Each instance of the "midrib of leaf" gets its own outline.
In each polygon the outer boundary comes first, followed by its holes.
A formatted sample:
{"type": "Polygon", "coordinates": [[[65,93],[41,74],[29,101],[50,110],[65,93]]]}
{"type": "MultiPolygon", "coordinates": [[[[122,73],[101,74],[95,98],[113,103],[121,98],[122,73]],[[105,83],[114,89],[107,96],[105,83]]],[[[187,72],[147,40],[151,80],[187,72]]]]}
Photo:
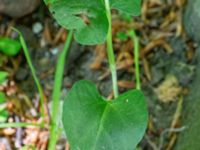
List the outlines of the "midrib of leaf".
{"type": "Polygon", "coordinates": [[[104,119],[105,121],[107,110],[108,112],[109,105],[107,102],[106,105],[102,114],[102,116],[100,120],[97,132],[97,134],[94,145],[93,150],[96,150],[96,146],[99,138],[102,130],[103,130],[104,126],[103,128],[104,119]]]}
{"type": "MultiPolygon", "coordinates": [[[[120,114],[118,110],[116,110],[116,108],[112,105],[113,110],[114,110],[119,117],[123,124],[126,124],[126,121],[125,121],[123,116],[120,114]]],[[[123,139],[123,144],[125,142],[126,143],[123,139]]],[[[126,144],[122,145],[125,146],[125,145],[126,144]]]]}
{"type": "Polygon", "coordinates": [[[116,107],[114,107],[108,103],[107,103],[102,114],[101,120],[100,120],[99,124],[96,138],[93,149],[91,150],[96,150],[96,146],[102,130],[103,130],[103,124],[106,117],[107,112],[109,108],[113,108],[113,109],[119,117],[123,124],[127,124],[126,123],[124,119],[122,115],[121,117],[121,114],[114,108],[116,107]]]}

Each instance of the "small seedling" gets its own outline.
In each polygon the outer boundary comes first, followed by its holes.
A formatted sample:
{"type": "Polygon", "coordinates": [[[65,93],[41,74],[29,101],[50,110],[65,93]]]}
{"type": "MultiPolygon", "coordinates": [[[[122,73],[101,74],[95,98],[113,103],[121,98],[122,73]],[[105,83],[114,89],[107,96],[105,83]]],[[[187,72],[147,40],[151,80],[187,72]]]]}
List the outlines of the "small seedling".
{"type": "MultiPolygon", "coordinates": [[[[67,29],[74,30],[74,39],[81,44],[90,45],[99,44],[107,41],[107,47],[108,59],[112,76],[114,97],[116,98],[111,101],[108,101],[99,94],[94,84],[89,81],[78,81],[69,92],[64,102],[63,113],[62,117],[63,123],[70,146],[70,150],[129,150],[134,149],[141,139],[146,129],[148,117],[144,96],[140,89],[138,53],[139,47],[138,40],[132,32],[130,35],[135,43],[135,52],[136,80],[136,90],[131,90],[118,96],[117,78],[114,55],[112,43],[112,27],[111,10],[116,9],[131,15],[139,15],[140,13],[141,1],[139,0],[93,0],[45,0],[45,3],[48,5],[51,12],[58,23],[67,29]]],[[[49,149],[52,150],[55,148],[55,141],[50,140],[50,144],[49,149]]],[[[52,115],[56,118],[55,111],[52,115]]],[[[58,131],[55,128],[54,132],[58,131]]],[[[52,132],[53,135],[56,134],[52,132]]]]}
{"type": "MultiPolygon", "coordinates": [[[[127,13],[133,16],[140,14],[141,0],[91,0],[45,0],[45,1],[53,15],[59,24],[70,30],[64,47],[58,59],[55,75],[52,99],[52,115],[50,127],[50,138],[48,150],[55,150],[55,146],[60,132],[59,125],[60,116],[59,115],[59,104],[64,67],[65,62],[65,58],[68,52],[73,35],[74,35],[75,40],[81,44],[92,45],[107,42],[107,46],[108,60],[112,76],[114,99],[112,100],[108,100],[101,95],[100,95],[94,83],[84,80],[76,82],[65,98],[63,107],[62,120],[70,146],[70,150],[133,150],[141,140],[145,132],[147,126],[148,116],[144,95],[140,89],[139,68],[139,43],[133,31],[129,33],[134,43],[134,47],[136,75],[136,89],[124,93],[120,95],[118,93],[117,76],[115,60],[112,43],[112,25],[111,10],[114,9],[127,13]]],[[[37,77],[28,52],[28,49],[21,33],[16,30],[20,36],[20,41],[37,86],[40,94],[41,102],[41,112],[44,122],[39,126],[43,127],[45,121],[44,102],[44,94],[40,83],[37,77]]],[[[28,123],[10,124],[5,127],[13,127],[28,126],[28,123]]],[[[0,127],[5,125],[0,124],[0,127]]]]}
{"type": "MultiPolygon", "coordinates": [[[[17,55],[20,51],[21,48],[25,42],[21,40],[20,42],[18,41],[13,40],[8,38],[1,38],[4,39],[0,41],[1,45],[0,52],[2,52],[6,55],[9,56],[13,56],[17,55]]],[[[23,127],[32,126],[39,127],[43,127],[43,124],[28,123],[24,122],[11,123],[7,123],[1,122],[0,124],[0,128],[7,128],[11,127],[15,128],[16,127],[23,127]]],[[[3,115],[4,121],[6,121],[8,116],[8,113],[6,109],[5,108],[5,103],[2,102],[5,102],[5,94],[3,93],[1,93],[0,99],[1,97],[2,103],[0,104],[0,108],[4,108],[0,110],[2,111],[1,112],[0,117],[2,113],[3,115]]],[[[6,79],[8,75],[8,73],[3,71],[0,71],[0,84],[2,84],[6,79]]],[[[36,85],[39,81],[37,79],[36,85]]],[[[33,66],[30,67],[34,70],[33,66]]],[[[28,62],[30,63],[30,57],[28,62]]],[[[37,78],[35,74],[33,76],[37,78]]],[[[25,46],[24,48],[26,48],[25,46]]],[[[43,99],[42,97],[41,99],[43,99]]]]}
{"type": "Polygon", "coordinates": [[[13,56],[17,55],[20,51],[21,47],[21,45],[19,41],[8,38],[0,38],[0,52],[1,52],[6,55],[9,56],[13,56]]]}

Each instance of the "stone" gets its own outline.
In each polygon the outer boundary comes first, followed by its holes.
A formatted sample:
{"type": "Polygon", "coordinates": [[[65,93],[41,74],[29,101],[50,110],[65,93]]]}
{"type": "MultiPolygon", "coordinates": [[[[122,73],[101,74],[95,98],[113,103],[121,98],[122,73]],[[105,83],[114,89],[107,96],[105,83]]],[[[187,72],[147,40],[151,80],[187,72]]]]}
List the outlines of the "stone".
{"type": "Polygon", "coordinates": [[[187,5],[185,10],[184,19],[184,24],[186,31],[190,37],[194,39],[195,41],[200,42],[200,33],[199,35],[200,31],[200,0],[188,0],[187,5]]]}
{"type": "Polygon", "coordinates": [[[31,13],[32,12],[36,9],[40,2],[40,0],[0,0],[0,13],[2,13],[11,17],[15,18],[19,18],[31,13]]]}
{"type": "Polygon", "coordinates": [[[37,22],[35,23],[34,23],[32,27],[33,33],[38,34],[43,30],[43,27],[42,23],[38,22],[37,22]]]}
{"type": "Polygon", "coordinates": [[[200,125],[200,91],[199,93],[200,85],[200,61],[200,46],[196,51],[196,57],[197,65],[195,75],[193,78],[193,81],[191,87],[190,85],[189,95],[185,97],[184,96],[183,106],[182,110],[184,111],[181,113],[182,118],[181,119],[182,121],[181,126],[186,128],[184,131],[180,132],[179,136],[177,140],[176,147],[175,146],[174,150],[199,150],[200,148],[200,127],[199,129],[200,125]]]}

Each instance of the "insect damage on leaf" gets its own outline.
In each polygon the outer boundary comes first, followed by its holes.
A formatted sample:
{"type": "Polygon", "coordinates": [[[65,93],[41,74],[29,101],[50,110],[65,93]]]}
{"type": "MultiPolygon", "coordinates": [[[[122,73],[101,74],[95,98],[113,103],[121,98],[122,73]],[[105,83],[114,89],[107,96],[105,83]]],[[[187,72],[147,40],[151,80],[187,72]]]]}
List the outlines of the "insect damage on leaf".
{"type": "Polygon", "coordinates": [[[91,23],[87,15],[81,14],[75,16],[79,17],[82,18],[82,19],[86,25],[89,25],[91,23]]]}
{"type": "Polygon", "coordinates": [[[102,43],[105,41],[107,35],[108,27],[108,21],[106,16],[105,7],[102,1],[96,0],[92,1],[86,0],[62,0],[58,1],[58,0],[50,4],[50,10],[54,17],[57,21],[59,24],[68,29],[74,29],[75,31],[74,36],[77,42],[87,45],[93,45],[97,44],[102,43]]]}
{"type": "MultiPolygon", "coordinates": [[[[68,29],[74,29],[75,31],[75,40],[81,44],[90,45],[100,44],[105,42],[108,31],[108,19],[106,13],[105,5],[103,0],[50,0],[46,0],[46,4],[48,5],[50,10],[54,17],[60,25],[68,29]]],[[[136,16],[140,14],[141,4],[141,0],[110,0],[111,9],[116,9],[122,11],[131,15],[136,16]]]]}

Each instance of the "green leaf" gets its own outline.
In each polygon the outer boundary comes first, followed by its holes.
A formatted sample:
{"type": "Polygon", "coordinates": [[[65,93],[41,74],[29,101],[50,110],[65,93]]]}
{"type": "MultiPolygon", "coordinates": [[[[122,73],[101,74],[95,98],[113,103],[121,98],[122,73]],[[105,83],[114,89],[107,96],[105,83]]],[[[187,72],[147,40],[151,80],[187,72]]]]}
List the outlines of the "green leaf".
{"type": "MultiPolygon", "coordinates": [[[[105,7],[104,0],[44,0],[45,2],[49,7],[52,14],[59,24],[68,29],[74,29],[75,31],[75,37],[76,41],[82,44],[89,45],[99,44],[105,42],[108,30],[108,19],[106,15],[106,11],[105,7]]],[[[140,14],[141,4],[141,0],[110,0],[111,8],[113,9],[117,9],[123,12],[136,16],[140,14]]]]}
{"type": "Polygon", "coordinates": [[[70,150],[133,150],[139,142],[144,135],[147,124],[148,117],[146,104],[145,102],[145,98],[142,92],[138,90],[132,90],[125,93],[121,95],[116,99],[112,101],[106,101],[98,92],[94,84],[88,81],[83,80],[76,83],[68,94],[64,102],[63,112],[62,119],[63,123],[70,145],[70,150]]]}
{"type": "Polygon", "coordinates": [[[1,123],[5,122],[8,118],[9,114],[7,110],[3,109],[5,110],[0,110],[0,123],[1,123]]]}
{"type": "Polygon", "coordinates": [[[127,33],[123,32],[117,32],[117,35],[116,35],[118,39],[123,40],[121,41],[125,41],[129,38],[128,37],[127,33]]]}
{"type": "Polygon", "coordinates": [[[78,42],[82,44],[91,45],[95,44],[102,43],[105,41],[107,35],[108,27],[108,21],[106,15],[105,8],[103,2],[100,0],[58,0],[53,2],[50,2],[49,7],[50,5],[50,10],[57,21],[58,23],[68,29],[74,29],[75,31],[75,38],[78,42]]]}
{"type": "Polygon", "coordinates": [[[4,82],[8,75],[8,73],[3,71],[0,71],[0,84],[4,82]]]}
{"type": "Polygon", "coordinates": [[[140,15],[141,11],[141,0],[110,0],[111,8],[120,10],[121,11],[127,13],[131,15],[136,16],[140,15]]]}
{"type": "Polygon", "coordinates": [[[0,92],[0,104],[4,103],[6,101],[6,97],[4,93],[2,92],[0,92]]]}
{"type": "Polygon", "coordinates": [[[0,38],[0,52],[4,53],[4,54],[9,56],[13,56],[17,55],[20,51],[21,47],[21,45],[18,41],[8,38],[0,38]]]}
{"type": "Polygon", "coordinates": [[[120,15],[120,19],[123,19],[121,20],[128,22],[126,23],[130,23],[134,20],[133,19],[132,15],[122,12],[120,12],[119,17],[120,15]]]}
{"type": "Polygon", "coordinates": [[[6,103],[6,97],[4,93],[0,92],[0,123],[5,122],[7,119],[9,115],[8,111],[6,110],[6,106],[5,101],[6,103]]]}

